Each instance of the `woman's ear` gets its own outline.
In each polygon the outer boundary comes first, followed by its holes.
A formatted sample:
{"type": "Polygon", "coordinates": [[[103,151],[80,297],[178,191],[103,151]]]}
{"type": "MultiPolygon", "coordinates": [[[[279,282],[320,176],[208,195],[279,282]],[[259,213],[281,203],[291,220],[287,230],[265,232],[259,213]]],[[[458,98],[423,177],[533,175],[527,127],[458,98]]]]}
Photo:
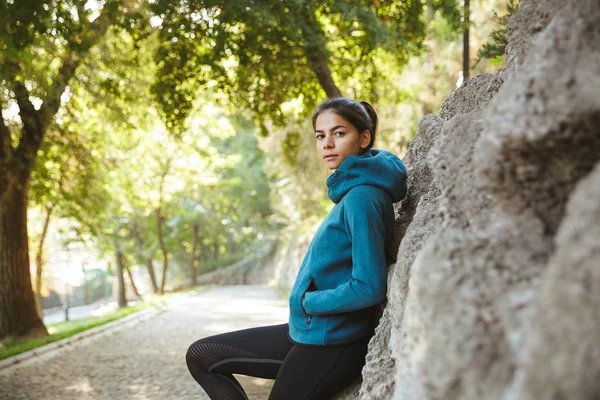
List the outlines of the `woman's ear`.
{"type": "Polygon", "coordinates": [[[360,140],[359,144],[361,149],[366,149],[368,146],[371,140],[371,134],[369,130],[366,130],[362,132],[360,136],[360,140]]]}

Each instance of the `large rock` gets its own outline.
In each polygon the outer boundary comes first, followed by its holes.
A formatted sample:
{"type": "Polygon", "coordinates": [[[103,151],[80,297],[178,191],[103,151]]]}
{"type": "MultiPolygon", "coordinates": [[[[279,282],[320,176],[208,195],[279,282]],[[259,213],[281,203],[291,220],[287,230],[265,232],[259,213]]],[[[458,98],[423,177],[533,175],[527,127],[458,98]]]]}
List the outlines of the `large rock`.
{"type": "Polygon", "coordinates": [[[536,297],[531,306],[531,318],[526,322],[525,331],[529,331],[523,348],[522,367],[518,368],[514,381],[513,398],[532,400],[537,399],[567,399],[578,400],[600,398],[600,196],[600,164],[588,176],[579,183],[568,201],[566,213],[555,238],[556,249],[550,258],[547,270],[536,297]]]}
{"type": "MultiPolygon", "coordinates": [[[[600,397],[600,232],[600,165],[590,174],[600,157],[600,5],[597,0],[560,1],[556,0],[525,1],[509,23],[508,67],[503,72],[475,77],[452,94],[443,105],[439,116],[427,116],[422,122],[405,159],[409,172],[409,195],[398,207],[397,263],[390,269],[388,302],[370,347],[358,398],[365,399],[596,399],[600,397]]],[[[357,389],[340,398],[355,398],[357,389]]]]}

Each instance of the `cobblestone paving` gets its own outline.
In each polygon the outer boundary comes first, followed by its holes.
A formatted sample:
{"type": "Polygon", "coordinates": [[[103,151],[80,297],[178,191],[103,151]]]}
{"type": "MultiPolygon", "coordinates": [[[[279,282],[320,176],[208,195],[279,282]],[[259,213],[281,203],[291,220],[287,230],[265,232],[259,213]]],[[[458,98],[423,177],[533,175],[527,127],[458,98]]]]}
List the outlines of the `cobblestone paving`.
{"type": "MultiPolygon", "coordinates": [[[[178,399],[207,400],[207,396],[192,378],[185,365],[185,354],[189,345],[200,338],[219,333],[246,328],[287,322],[287,302],[280,299],[274,290],[263,286],[227,286],[175,298],[166,307],[165,311],[132,327],[86,341],[70,350],[62,352],[47,360],[26,365],[8,373],[0,373],[0,400],[41,399],[59,399],[63,400],[80,399],[118,400],[125,399],[178,399]]],[[[273,381],[243,376],[237,376],[252,400],[267,399],[273,381]]]]}

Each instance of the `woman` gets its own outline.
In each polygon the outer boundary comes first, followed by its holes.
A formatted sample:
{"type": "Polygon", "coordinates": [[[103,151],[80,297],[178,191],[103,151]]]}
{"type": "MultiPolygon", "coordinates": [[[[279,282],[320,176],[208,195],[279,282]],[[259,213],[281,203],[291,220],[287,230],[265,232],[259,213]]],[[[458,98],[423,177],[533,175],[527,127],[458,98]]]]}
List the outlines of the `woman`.
{"type": "Polygon", "coordinates": [[[406,193],[406,170],[401,160],[389,152],[372,149],[377,127],[377,115],[369,103],[334,97],[319,106],[313,117],[317,150],[328,168],[335,171],[327,180],[328,196],[335,204],[316,232],[301,266],[289,298],[290,323],[247,329],[213,336],[197,341],[189,348],[186,359],[191,374],[213,400],[248,399],[244,391],[232,374],[241,374],[275,380],[269,399],[274,400],[314,399],[323,400],[332,398],[358,377],[365,362],[368,342],[376,324],[376,306],[385,300],[387,278],[385,248],[392,238],[395,220],[392,203],[400,201],[406,193]]]}

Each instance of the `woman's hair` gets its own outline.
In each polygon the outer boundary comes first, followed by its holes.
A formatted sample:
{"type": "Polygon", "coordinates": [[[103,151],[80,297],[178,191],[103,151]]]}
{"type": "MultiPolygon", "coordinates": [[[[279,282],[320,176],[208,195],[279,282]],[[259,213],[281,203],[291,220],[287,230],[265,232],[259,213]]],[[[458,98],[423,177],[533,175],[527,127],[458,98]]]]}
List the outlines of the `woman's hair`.
{"type": "Polygon", "coordinates": [[[367,101],[358,101],[342,97],[338,98],[332,98],[325,101],[319,105],[312,118],[313,129],[316,129],[316,121],[318,116],[322,113],[329,110],[344,118],[356,128],[359,134],[368,129],[372,137],[365,151],[371,149],[375,140],[378,120],[377,115],[373,107],[367,101]]]}

